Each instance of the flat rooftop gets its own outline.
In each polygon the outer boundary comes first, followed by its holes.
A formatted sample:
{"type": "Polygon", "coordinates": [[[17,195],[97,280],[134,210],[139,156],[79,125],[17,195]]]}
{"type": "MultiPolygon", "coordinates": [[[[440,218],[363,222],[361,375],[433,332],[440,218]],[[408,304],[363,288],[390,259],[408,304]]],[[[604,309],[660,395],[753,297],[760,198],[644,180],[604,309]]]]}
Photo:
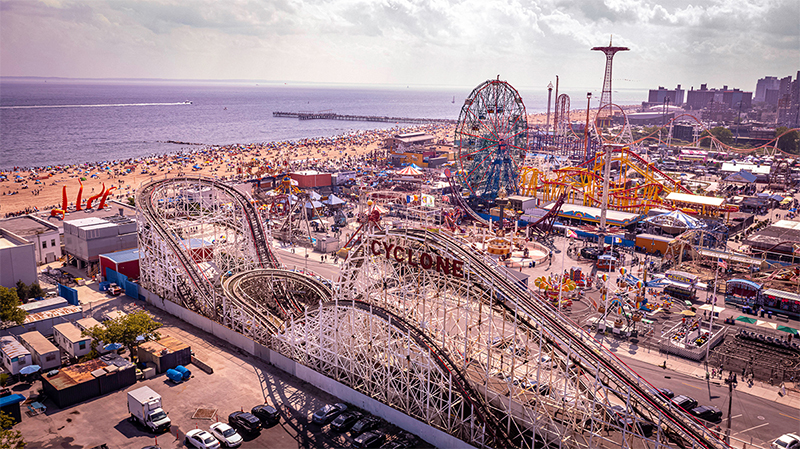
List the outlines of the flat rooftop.
{"type": "Polygon", "coordinates": [[[17,244],[0,235],[0,249],[9,248],[13,247],[18,246],[17,244]]]}
{"type": "Polygon", "coordinates": [[[0,220],[0,228],[10,231],[16,235],[27,239],[29,237],[37,234],[41,234],[58,230],[58,227],[54,225],[48,225],[28,215],[27,215],[0,220]]]}

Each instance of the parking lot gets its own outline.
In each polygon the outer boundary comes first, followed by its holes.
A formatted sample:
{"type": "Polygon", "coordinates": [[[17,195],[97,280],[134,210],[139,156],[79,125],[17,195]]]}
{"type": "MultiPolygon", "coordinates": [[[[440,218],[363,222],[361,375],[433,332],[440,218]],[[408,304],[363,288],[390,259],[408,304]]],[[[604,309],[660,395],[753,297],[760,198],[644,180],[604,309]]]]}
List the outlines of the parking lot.
{"type": "MultiPolygon", "coordinates": [[[[322,427],[311,423],[311,415],[326,403],[338,402],[338,399],[230,346],[216,338],[152,308],[145,308],[165,325],[159,332],[171,335],[189,344],[197,357],[213,368],[214,374],[208,374],[189,364],[193,376],[183,383],[174,384],[162,374],[119,391],[62,409],[57,408],[50,400],[46,401],[47,412],[33,417],[23,413],[23,421],[14,428],[22,431],[29,448],[90,448],[104,444],[111,448],[140,448],[157,443],[162,448],[184,447],[184,433],[195,428],[207,429],[216,420],[227,422],[228,413],[240,410],[248,411],[254,406],[265,402],[276,406],[281,415],[280,423],[270,426],[254,436],[245,436],[244,448],[281,448],[304,447],[326,448],[351,446],[352,440],[349,436],[330,431],[329,426],[322,427]],[[162,396],[163,407],[172,421],[171,432],[155,436],[128,421],[126,392],[147,385],[162,396]],[[207,415],[216,410],[212,419],[200,418],[194,415],[207,415]]],[[[92,310],[97,317],[112,305],[128,312],[144,306],[143,302],[117,298],[109,304],[93,304],[92,310]]],[[[16,390],[26,396],[42,386],[37,380],[27,391],[20,391],[24,385],[18,384],[16,390]]],[[[385,428],[392,434],[399,430],[387,424],[385,428]]]]}

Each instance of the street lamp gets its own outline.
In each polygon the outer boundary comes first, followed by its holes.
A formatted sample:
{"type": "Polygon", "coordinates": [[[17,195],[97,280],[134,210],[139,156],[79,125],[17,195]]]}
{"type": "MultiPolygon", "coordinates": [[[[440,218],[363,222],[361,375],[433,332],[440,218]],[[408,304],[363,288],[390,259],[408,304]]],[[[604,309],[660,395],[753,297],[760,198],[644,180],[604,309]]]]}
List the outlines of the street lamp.
{"type": "Polygon", "coordinates": [[[553,85],[551,81],[547,86],[548,92],[547,117],[546,118],[546,133],[549,133],[550,129],[549,127],[550,125],[550,116],[551,100],[551,96],[553,88],[553,85]]]}
{"type": "Polygon", "coordinates": [[[736,132],[735,145],[738,145],[738,141],[741,123],[741,119],[742,101],[739,101],[738,114],[736,132]]]}
{"type": "Polygon", "coordinates": [[[589,125],[590,103],[592,95],[592,92],[587,92],[587,108],[586,112],[585,137],[585,143],[586,159],[588,159],[589,140],[588,133],[589,125]]]}

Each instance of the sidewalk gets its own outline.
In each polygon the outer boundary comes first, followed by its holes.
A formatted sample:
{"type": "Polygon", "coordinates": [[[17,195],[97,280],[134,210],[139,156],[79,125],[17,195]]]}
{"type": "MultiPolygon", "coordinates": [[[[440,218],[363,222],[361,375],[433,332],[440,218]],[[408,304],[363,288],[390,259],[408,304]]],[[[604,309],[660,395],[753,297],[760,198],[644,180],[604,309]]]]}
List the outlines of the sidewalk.
{"type": "MultiPolygon", "coordinates": [[[[656,350],[650,350],[621,339],[617,339],[613,337],[607,337],[603,345],[608,346],[609,338],[617,344],[617,352],[620,358],[632,358],[656,366],[662,366],[666,363],[666,370],[690,375],[704,381],[706,377],[706,368],[702,362],[696,362],[660,352],[656,350]]],[[[800,392],[796,383],[786,383],[786,395],[779,395],[780,385],[773,386],[761,381],[755,381],[752,386],[740,379],[736,388],[738,391],[748,393],[767,400],[789,406],[800,410],[800,392]]],[[[717,376],[709,381],[719,386],[725,382],[717,376]]]]}

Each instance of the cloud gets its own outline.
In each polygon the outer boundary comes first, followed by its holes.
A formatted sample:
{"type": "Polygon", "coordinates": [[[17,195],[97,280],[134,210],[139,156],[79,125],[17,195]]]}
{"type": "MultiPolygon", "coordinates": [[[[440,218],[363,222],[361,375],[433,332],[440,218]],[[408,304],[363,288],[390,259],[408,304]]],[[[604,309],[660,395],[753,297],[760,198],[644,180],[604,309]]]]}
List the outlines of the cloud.
{"type": "Polygon", "coordinates": [[[725,84],[749,87],[761,76],[794,74],[798,58],[800,4],[795,0],[593,0],[497,0],[225,0],[158,0],[30,1],[0,0],[0,75],[37,76],[247,79],[414,84],[474,85],[499,73],[518,84],[544,86],[558,74],[578,87],[601,85],[604,59],[589,48],[607,44],[612,33],[614,44],[632,48],[615,59],[615,76],[620,86],[648,88],[658,84],[725,84]]]}

